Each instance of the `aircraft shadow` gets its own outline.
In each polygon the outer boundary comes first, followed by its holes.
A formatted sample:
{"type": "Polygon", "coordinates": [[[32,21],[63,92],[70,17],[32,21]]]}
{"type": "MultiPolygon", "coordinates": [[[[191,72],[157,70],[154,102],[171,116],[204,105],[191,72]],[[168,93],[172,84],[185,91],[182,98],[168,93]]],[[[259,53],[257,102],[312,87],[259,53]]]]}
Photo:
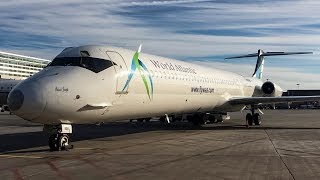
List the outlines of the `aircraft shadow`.
{"type": "MultiPolygon", "coordinates": [[[[113,123],[111,124],[106,124],[101,126],[93,125],[73,125],[73,133],[71,136],[71,141],[75,142],[76,141],[87,140],[99,138],[108,137],[119,136],[128,134],[139,133],[154,130],[154,128],[144,128],[144,126],[139,127],[138,125],[127,123],[113,123]]],[[[43,132],[29,132],[25,133],[6,134],[0,135],[0,153],[6,153],[12,151],[16,151],[31,148],[39,147],[48,145],[48,141],[49,135],[43,132]]]]}
{"type": "MultiPolygon", "coordinates": [[[[174,123],[169,125],[157,122],[153,122],[149,123],[113,123],[105,124],[101,126],[93,125],[73,125],[73,132],[71,139],[73,142],[85,140],[90,140],[100,138],[119,136],[130,134],[161,130],[175,131],[179,130],[183,131],[194,130],[212,130],[216,131],[227,130],[316,130],[320,129],[315,127],[277,127],[253,126],[248,128],[244,125],[232,123],[226,123],[214,125],[195,127],[188,123],[174,123]]],[[[32,152],[38,152],[47,151],[50,149],[42,150],[20,151],[20,150],[38,147],[47,146],[48,142],[49,135],[43,132],[29,132],[25,133],[9,134],[0,135],[0,153],[5,154],[13,153],[32,152]]]]}

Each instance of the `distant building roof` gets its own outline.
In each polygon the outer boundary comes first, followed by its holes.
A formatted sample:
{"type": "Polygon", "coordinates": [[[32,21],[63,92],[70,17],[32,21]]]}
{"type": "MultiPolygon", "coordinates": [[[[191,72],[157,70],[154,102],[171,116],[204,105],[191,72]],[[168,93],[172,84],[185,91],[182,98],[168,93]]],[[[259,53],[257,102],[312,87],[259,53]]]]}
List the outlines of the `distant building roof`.
{"type": "Polygon", "coordinates": [[[42,61],[51,62],[51,60],[50,60],[39,58],[28,56],[21,55],[17,54],[11,53],[0,51],[0,54],[2,54],[6,55],[19,57],[27,59],[30,59],[42,61]]]}
{"type": "Polygon", "coordinates": [[[1,78],[12,79],[24,79],[40,71],[41,70],[51,62],[50,60],[33,57],[27,56],[11,53],[0,51],[0,76],[1,78]]]}

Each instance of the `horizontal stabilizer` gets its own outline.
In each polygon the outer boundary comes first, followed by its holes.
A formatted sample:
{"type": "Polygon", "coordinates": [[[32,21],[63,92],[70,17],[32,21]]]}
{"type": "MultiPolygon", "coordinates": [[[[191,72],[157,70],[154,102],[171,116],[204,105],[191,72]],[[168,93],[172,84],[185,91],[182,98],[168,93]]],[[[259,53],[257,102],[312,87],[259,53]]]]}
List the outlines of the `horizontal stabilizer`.
{"type": "Polygon", "coordinates": [[[303,54],[313,54],[313,52],[267,52],[261,55],[266,56],[273,56],[288,55],[303,54]]]}
{"type": "Polygon", "coordinates": [[[236,56],[225,58],[226,59],[233,59],[240,58],[253,57],[257,57],[258,55],[258,53],[253,53],[255,54],[250,54],[246,55],[236,56]]]}
{"type": "Polygon", "coordinates": [[[303,54],[313,54],[313,52],[266,52],[260,51],[263,52],[259,54],[257,53],[245,55],[237,56],[225,58],[226,59],[232,59],[243,58],[250,57],[265,56],[275,56],[288,55],[303,54]]]}
{"type": "Polygon", "coordinates": [[[265,61],[264,57],[269,56],[274,56],[289,55],[306,54],[314,54],[311,52],[264,52],[263,50],[259,49],[257,53],[250,54],[238,56],[236,56],[225,58],[226,59],[235,59],[240,58],[253,57],[257,57],[257,61],[256,65],[255,70],[252,76],[253,77],[260,79],[262,79],[263,72],[264,66],[264,61],[265,61]]]}

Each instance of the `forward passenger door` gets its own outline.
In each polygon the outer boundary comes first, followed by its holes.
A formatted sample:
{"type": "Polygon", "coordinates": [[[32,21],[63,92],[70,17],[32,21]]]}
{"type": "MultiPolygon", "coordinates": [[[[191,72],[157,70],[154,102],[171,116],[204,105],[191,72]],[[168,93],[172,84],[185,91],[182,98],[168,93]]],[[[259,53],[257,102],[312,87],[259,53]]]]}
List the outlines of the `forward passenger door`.
{"type": "Polygon", "coordinates": [[[128,92],[129,84],[126,88],[125,85],[128,78],[128,67],[124,59],[118,52],[114,51],[107,51],[106,53],[113,62],[114,64],[114,68],[116,76],[116,94],[127,94],[128,92]]]}

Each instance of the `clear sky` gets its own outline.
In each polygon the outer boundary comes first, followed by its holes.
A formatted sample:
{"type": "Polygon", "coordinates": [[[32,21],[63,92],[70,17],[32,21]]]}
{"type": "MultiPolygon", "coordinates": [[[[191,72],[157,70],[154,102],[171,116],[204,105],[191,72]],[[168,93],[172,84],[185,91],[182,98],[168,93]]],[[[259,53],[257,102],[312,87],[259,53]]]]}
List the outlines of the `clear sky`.
{"type": "Polygon", "coordinates": [[[143,43],[143,52],[184,60],[232,71],[245,75],[250,76],[254,69],[256,59],[252,58],[237,60],[224,61],[224,57],[257,52],[258,48],[267,51],[313,51],[314,55],[304,55],[281,57],[271,57],[267,59],[264,78],[267,78],[286,89],[297,89],[297,83],[301,84],[299,89],[320,89],[320,58],[318,49],[320,44],[320,1],[316,0],[169,0],[165,1],[129,0],[26,0],[13,0],[0,2],[0,50],[43,58],[51,59],[66,47],[93,44],[112,45],[132,49],[137,49],[140,43],[143,43]]]}

